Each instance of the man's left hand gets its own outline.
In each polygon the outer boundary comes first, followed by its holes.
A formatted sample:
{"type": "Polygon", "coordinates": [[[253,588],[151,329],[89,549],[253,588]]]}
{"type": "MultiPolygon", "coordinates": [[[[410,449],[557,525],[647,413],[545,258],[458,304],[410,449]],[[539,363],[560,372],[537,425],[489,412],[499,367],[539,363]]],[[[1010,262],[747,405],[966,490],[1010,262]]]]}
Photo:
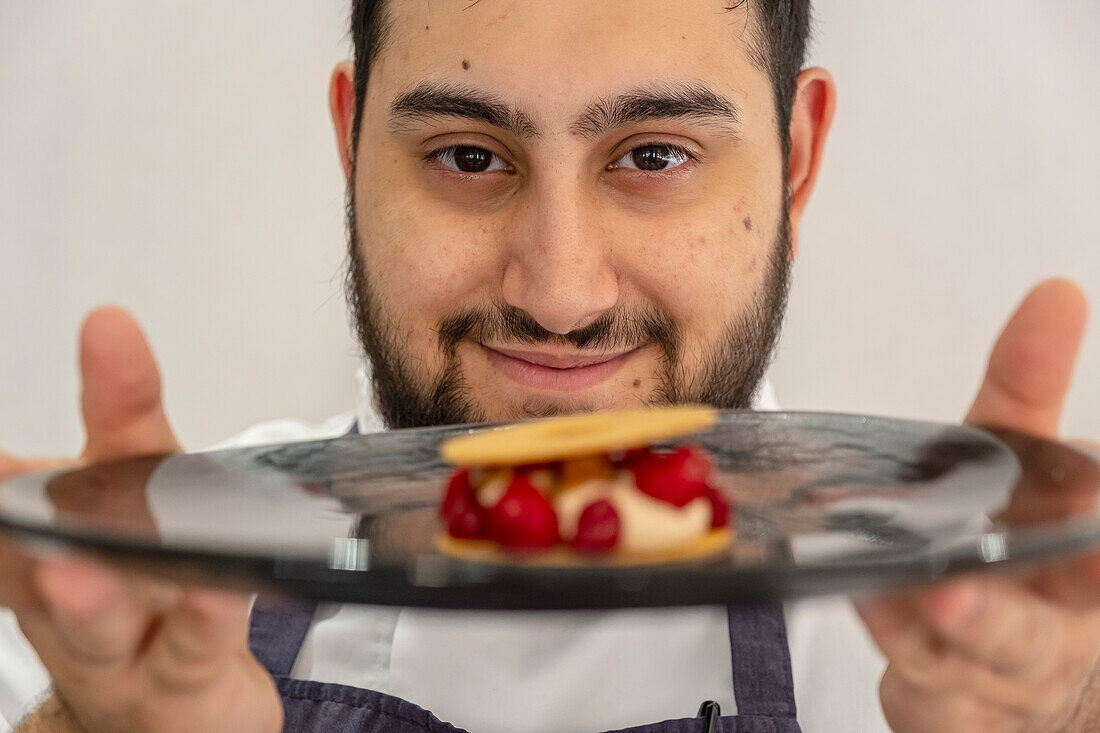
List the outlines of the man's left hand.
{"type": "MultiPolygon", "coordinates": [[[[879,689],[886,720],[896,732],[970,731],[1028,733],[1100,730],[1100,554],[1020,575],[967,578],[892,597],[857,603],[858,610],[889,663],[879,689]]],[[[1062,279],[1041,283],[1028,295],[1001,334],[991,356],[985,380],[967,417],[967,423],[1008,429],[1054,439],[1087,320],[1087,301],[1078,287],[1062,279]]],[[[1075,487],[1058,487],[1049,491],[1073,491],[1075,487]]]]}

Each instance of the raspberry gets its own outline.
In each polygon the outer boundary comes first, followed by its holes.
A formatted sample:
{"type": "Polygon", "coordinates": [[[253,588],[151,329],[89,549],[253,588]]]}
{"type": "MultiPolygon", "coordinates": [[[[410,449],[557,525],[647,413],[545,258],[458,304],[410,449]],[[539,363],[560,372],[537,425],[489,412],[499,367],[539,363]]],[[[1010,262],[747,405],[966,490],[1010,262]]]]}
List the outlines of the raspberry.
{"type": "Polygon", "coordinates": [[[440,517],[448,521],[452,516],[470,503],[476,503],[474,491],[470,481],[470,473],[465,470],[458,470],[450,477],[440,509],[440,517]]]}
{"type": "Polygon", "coordinates": [[[648,458],[652,453],[649,448],[635,448],[626,451],[614,461],[616,466],[625,468],[637,462],[648,458]]]}
{"type": "Polygon", "coordinates": [[[712,512],[712,516],[711,529],[717,529],[728,526],[729,522],[730,504],[722,491],[712,486],[707,487],[706,495],[711,504],[712,512]]]}
{"type": "Polygon", "coordinates": [[[680,448],[676,453],[685,456],[682,471],[685,478],[703,483],[707,482],[713,470],[712,464],[708,456],[700,447],[688,445],[680,448]]]}
{"type": "Polygon", "coordinates": [[[451,536],[462,539],[482,539],[486,537],[488,526],[487,516],[485,510],[478,506],[471,506],[453,515],[448,523],[448,532],[451,536]]]}
{"type": "Polygon", "coordinates": [[[488,514],[489,536],[498,543],[507,547],[519,549],[545,548],[556,544],[559,540],[557,515],[549,501],[532,483],[529,476],[519,473],[514,478],[499,501],[488,514]]]}
{"type": "Polygon", "coordinates": [[[471,539],[484,538],[487,528],[487,518],[485,510],[479,505],[467,471],[458,471],[451,477],[440,510],[441,517],[447,524],[448,533],[456,538],[471,539]]]}
{"type": "Polygon", "coordinates": [[[710,460],[697,448],[685,446],[671,453],[633,452],[628,456],[627,466],[634,474],[636,483],[640,491],[654,498],[681,508],[693,500],[706,495],[708,487],[707,479],[711,471],[710,460]]]}
{"type": "Polygon", "coordinates": [[[572,545],[577,551],[598,553],[610,551],[616,545],[619,537],[621,523],[618,513],[610,502],[606,500],[598,500],[587,506],[579,516],[576,534],[572,541],[572,545]]]}

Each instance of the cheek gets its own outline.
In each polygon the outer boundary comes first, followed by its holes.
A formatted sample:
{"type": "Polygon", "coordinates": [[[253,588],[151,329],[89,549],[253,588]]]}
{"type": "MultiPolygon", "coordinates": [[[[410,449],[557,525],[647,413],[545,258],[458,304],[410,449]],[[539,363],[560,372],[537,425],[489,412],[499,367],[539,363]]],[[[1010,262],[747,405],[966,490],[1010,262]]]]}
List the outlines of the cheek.
{"type": "Polygon", "coordinates": [[[635,237],[639,245],[628,267],[644,298],[666,309],[684,332],[685,337],[692,340],[707,340],[747,304],[763,285],[765,267],[774,239],[774,226],[764,224],[775,218],[775,213],[769,215],[758,202],[742,197],[734,197],[731,203],[723,206],[720,214],[695,212],[659,227],[653,225],[648,233],[635,237]]]}
{"type": "Polygon", "coordinates": [[[357,220],[364,262],[375,294],[397,323],[402,337],[413,340],[409,345],[419,349],[434,348],[436,341],[435,330],[443,317],[465,304],[492,282],[494,238],[489,228],[475,219],[429,208],[432,204],[415,196],[413,186],[380,174],[367,183],[360,180],[357,189],[357,220]]]}

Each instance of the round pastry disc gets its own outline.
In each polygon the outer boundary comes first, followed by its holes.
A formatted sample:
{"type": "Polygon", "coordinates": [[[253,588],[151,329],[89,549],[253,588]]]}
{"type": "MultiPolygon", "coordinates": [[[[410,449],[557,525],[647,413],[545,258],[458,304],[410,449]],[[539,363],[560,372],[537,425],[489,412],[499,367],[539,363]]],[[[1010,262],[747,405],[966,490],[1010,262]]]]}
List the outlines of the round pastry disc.
{"type": "Polygon", "coordinates": [[[715,425],[718,411],[711,407],[692,405],[678,405],[665,407],[619,410],[560,418],[549,418],[496,428],[484,429],[448,440],[441,445],[440,455],[446,462],[459,466],[511,466],[567,459],[620,450],[633,449],[699,432],[715,425]]]}

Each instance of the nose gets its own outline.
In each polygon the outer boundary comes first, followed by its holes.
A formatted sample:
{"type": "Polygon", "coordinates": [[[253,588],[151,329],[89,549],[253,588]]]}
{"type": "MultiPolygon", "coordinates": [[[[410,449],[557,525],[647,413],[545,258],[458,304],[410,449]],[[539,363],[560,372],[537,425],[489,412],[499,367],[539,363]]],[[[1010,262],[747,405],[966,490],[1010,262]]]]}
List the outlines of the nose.
{"type": "Polygon", "coordinates": [[[526,200],[517,204],[517,210],[509,236],[508,253],[503,275],[502,287],[504,300],[510,305],[522,309],[548,331],[565,334],[590,324],[614,306],[619,299],[619,285],[611,240],[599,224],[595,201],[571,185],[525,191],[526,200]]]}

